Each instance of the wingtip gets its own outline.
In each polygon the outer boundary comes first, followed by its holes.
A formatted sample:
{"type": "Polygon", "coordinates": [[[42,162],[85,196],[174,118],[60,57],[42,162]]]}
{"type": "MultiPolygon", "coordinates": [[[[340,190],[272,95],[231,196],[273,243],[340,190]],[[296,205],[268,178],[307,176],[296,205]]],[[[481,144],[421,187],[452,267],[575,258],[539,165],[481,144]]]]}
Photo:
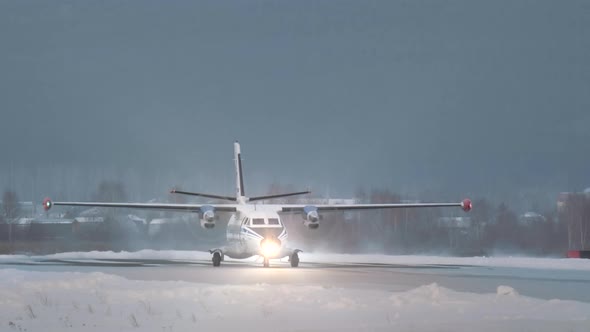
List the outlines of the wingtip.
{"type": "Polygon", "coordinates": [[[466,198],[461,202],[461,206],[464,211],[467,212],[471,211],[472,207],[472,201],[470,199],[466,198]]]}
{"type": "Polygon", "coordinates": [[[52,200],[48,197],[46,197],[43,201],[43,208],[45,211],[49,211],[53,205],[52,200]]]}

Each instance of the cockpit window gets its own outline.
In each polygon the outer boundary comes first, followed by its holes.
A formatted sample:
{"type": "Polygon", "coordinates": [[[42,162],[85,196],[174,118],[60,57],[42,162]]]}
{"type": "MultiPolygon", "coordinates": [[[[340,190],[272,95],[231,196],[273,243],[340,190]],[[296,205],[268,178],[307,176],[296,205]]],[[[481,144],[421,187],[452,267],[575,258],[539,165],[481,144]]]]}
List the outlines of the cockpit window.
{"type": "Polygon", "coordinates": [[[252,221],[252,225],[265,225],[264,218],[253,218],[252,221]]]}
{"type": "Polygon", "coordinates": [[[269,218],[268,220],[268,224],[271,225],[279,225],[279,221],[278,218],[269,218]]]}

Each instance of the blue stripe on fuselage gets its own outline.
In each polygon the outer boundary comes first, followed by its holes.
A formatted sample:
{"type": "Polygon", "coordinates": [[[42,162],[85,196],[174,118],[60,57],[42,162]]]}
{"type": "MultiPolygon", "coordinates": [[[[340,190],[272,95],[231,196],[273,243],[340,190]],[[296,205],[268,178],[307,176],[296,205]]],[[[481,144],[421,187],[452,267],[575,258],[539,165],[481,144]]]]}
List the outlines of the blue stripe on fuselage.
{"type": "Polygon", "coordinates": [[[245,227],[242,227],[242,233],[245,234],[257,237],[262,239],[264,237],[259,234],[255,232],[249,228],[245,227]]]}

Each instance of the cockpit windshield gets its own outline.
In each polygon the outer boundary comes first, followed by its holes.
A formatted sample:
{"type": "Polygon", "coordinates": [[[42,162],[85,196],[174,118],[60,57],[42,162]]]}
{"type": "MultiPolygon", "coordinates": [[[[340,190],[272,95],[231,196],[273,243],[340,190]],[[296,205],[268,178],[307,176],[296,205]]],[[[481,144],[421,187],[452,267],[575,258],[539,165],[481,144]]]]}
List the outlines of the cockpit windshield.
{"type": "Polygon", "coordinates": [[[252,221],[252,225],[265,225],[264,218],[253,218],[252,221]]]}
{"type": "Polygon", "coordinates": [[[273,217],[269,218],[255,218],[247,219],[245,223],[250,225],[253,226],[271,226],[275,227],[277,226],[281,226],[281,224],[279,218],[273,217]]]}

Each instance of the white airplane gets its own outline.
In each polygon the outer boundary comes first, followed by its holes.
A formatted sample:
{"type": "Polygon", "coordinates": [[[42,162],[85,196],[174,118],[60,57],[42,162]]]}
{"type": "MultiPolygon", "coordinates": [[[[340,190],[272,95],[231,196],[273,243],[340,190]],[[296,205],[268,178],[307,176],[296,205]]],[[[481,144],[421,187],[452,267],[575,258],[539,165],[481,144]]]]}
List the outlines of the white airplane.
{"type": "Polygon", "coordinates": [[[244,189],[240,146],[237,140],[234,144],[234,158],[236,177],[236,197],[172,190],[171,193],[226,200],[236,202],[232,204],[177,204],[155,203],[119,203],[97,202],[53,202],[47,197],[43,202],[44,210],[48,210],[53,206],[83,206],[133,208],[189,212],[198,214],[201,226],[205,229],[214,228],[218,217],[218,213],[231,213],[226,232],[227,242],[225,246],[210,250],[213,266],[219,266],[226,256],[233,258],[242,259],[258,255],[263,257],[263,266],[268,267],[270,259],[277,259],[288,257],[292,267],[297,267],[299,263],[298,253],[302,250],[287,247],[287,230],[281,219],[280,215],[297,213],[302,215],[304,225],[311,229],[319,228],[320,213],[341,210],[354,210],[433,207],[460,207],[466,212],[471,210],[472,204],[470,200],[466,199],[458,203],[437,203],[349,204],[326,205],[280,204],[256,204],[251,202],[295,195],[307,194],[309,191],[264,196],[246,197],[244,189]]]}

